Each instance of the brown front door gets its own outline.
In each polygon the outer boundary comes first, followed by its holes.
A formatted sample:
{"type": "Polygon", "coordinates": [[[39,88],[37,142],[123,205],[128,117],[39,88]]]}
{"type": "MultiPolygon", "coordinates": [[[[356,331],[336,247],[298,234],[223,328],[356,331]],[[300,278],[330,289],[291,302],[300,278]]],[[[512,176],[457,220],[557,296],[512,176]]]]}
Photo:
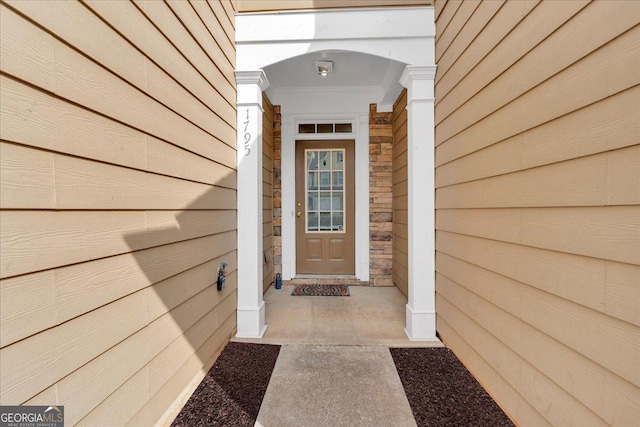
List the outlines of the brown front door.
{"type": "Polygon", "coordinates": [[[336,141],[296,141],[296,215],[297,273],[326,275],[335,274],[355,274],[355,145],[353,140],[340,140],[336,141]]]}

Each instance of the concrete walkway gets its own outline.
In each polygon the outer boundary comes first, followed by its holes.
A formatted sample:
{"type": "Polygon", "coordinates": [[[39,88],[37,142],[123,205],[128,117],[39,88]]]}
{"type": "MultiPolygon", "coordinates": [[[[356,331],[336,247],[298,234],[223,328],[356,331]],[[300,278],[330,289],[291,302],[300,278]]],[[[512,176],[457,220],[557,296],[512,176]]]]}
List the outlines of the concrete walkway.
{"type": "Polygon", "coordinates": [[[382,347],[297,345],[285,345],[281,349],[255,425],[263,427],[340,426],[385,426],[394,427],[417,426],[388,348],[382,347]]]}
{"type": "Polygon", "coordinates": [[[388,347],[443,347],[442,342],[411,342],[404,332],[406,297],[395,287],[378,288],[362,286],[349,286],[351,297],[326,297],[290,296],[294,286],[284,286],[278,291],[273,286],[265,293],[267,331],[262,339],[232,339],[235,341],[282,345],[280,352],[255,425],[264,427],[349,426],[416,426],[415,422],[388,347]]]}

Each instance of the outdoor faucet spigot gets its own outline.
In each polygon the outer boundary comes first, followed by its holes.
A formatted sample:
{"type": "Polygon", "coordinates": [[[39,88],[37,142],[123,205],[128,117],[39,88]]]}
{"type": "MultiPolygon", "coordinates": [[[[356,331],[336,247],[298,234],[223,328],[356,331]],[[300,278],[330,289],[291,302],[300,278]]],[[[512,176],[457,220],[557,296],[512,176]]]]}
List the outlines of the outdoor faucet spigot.
{"type": "Polygon", "coordinates": [[[218,270],[217,285],[217,290],[220,291],[224,289],[226,280],[225,273],[225,268],[229,265],[225,262],[222,262],[218,270]]]}

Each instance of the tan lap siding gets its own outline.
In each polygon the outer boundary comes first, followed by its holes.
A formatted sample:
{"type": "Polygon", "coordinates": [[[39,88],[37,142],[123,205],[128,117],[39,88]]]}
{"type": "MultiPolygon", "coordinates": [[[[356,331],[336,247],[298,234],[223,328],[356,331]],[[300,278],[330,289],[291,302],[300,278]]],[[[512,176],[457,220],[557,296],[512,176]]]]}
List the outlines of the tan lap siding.
{"type": "Polygon", "coordinates": [[[236,327],[236,156],[233,6],[231,2],[36,2],[8,1],[0,5],[2,39],[0,117],[1,184],[0,345],[0,404],[64,404],[67,424],[150,425],[170,416],[213,361],[236,327]],[[221,262],[228,263],[226,288],[220,293],[215,286],[216,273],[221,262]]]}
{"type": "Polygon", "coordinates": [[[438,71],[436,79],[436,272],[438,332],[514,420],[523,425],[631,425],[640,418],[640,291],[640,114],[637,109],[640,86],[640,3],[624,1],[513,2],[436,2],[438,71]]]}
{"type": "Polygon", "coordinates": [[[263,250],[265,259],[263,273],[263,289],[265,292],[274,280],[273,239],[273,153],[274,109],[264,94],[262,100],[264,110],[263,117],[263,250]]]}
{"type": "Polygon", "coordinates": [[[403,91],[394,105],[393,114],[393,271],[393,282],[403,294],[408,295],[408,214],[407,147],[407,90],[403,91]]]}

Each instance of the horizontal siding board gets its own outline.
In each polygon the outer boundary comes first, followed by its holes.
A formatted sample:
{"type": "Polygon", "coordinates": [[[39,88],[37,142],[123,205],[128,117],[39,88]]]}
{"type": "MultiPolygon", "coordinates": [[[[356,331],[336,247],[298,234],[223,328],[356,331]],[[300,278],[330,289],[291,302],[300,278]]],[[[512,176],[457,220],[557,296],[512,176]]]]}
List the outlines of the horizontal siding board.
{"type": "MultiPolygon", "coordinates": [[[[510,102],[603,46],[636,24],[637,20],[633,12],[635,7],[640,12],[634,3],[626,2],[627,7],[612,8],[609,4],[598,2],[592,3],[575,16],[571,15],[588,3],[571,1],[562,3],[548,3],[544,16],[537,16],[539,11],[543,10],[545,3],[536,8],[516,30],[531,22],[528,28],[523,28],[522,35],[516,38],[515,31],[509,37],[510,46],[505,46],[503,51],[497,48],[492,53],[490,61],[488,56],[482,63],[482,70],[490,75],[483,79],[479,65],[467,78],[481,89],[480,82],[490,83],[478,92],[461,84],[453,91],[459,90],[466,94],[475,93],[473,97],[464,101],[463,105],[441,102],[438,109],[443,115],[443,119],[438,124],[439,132],[443,140],[457,133],[510,102]],[[525,41],[535,41],[531,34],[544,33],[539,23],[544,22],[552,29],[556,28],[562,19],[570,20],[497,77],[495,73],[500,71],[499,65],[508,60],[507,52],[520,52],[525,41]],[[617,22],[616,26],[607,26],[607,30],[595,32],[590,30],[601,20],[608,22],[617,22]],[[450,106],[457,109],[457,116],[444,118],[450,106]],[[562,10],[561,4],[568,6],[566,11],[562,10]]],[[[449,96],[449,100],[460,100],[459,96],[449,96]]]]}
{"type": "Polygon", "coordinates": [[[166,143],[154,137],[146,135],[147,145],[147,171],[212,185],[233,189],[237,189],[237,173],[235,169],[190,152],[171,144],[166,143]]]}
{"type": "MultiPolygon", "coordinates": [[[[222,209],[235,209],[236,194],[235,190],[212,186],[108,165],[64,156],[55,156],[56,184],[56,206],[60,209],[222,209]]],[[[23,206],[7,206],[20,209],[23,206]]]]}
{"type": "Polygon", "coordinates": [[[563,252],[640,265],[640,206],[613,206],[611,207],[591,207],[528,209],[485,209],[437,210],[436,215],[436,229],[451,232],[563,252]]]}
{"type": "Polygon", "coordinates": [[[447,1],[443,9],[439,15],[436,23],[438,26],[438,30],[436,36],[436,42],[438,42],[442,36],[442,35],[446,33],[449,25],[463,2],[462,0],[447,0],[447,1]]]}
{"type": "MultiPolygon", "coordinates": [[[[491,340],[483,341],[483,347],[476,347],[474,337],[469,337],[467,342],[447,321],[455,311],[450,304],[442,304],[442,315],[439,314],[437,320],[438,328],[446,338],[445,343],[448,347],[455,348],[454,352],[467,368],[507,414],[524,424],[536,426],[551,426],[551,424],[534,409],[529,404],[517,391],[511,384],[502,377],[499,370],[502,364],[492,365],[489,361],[495,361],[495,354],[482,358],[486,347],[494,344],[491,340]]],[[[467,322],[459,322],[456,317],[451,321],[456,327],[467,322]]],[[[502,349],[501,345],[496,350],[502,349]]],[[[479,339],[485,338],[482,335],[479,339]]],[[[438,298],[437,303],[441,300],[438,298]]]]}
{"type": "MultiPolygon", "coordinates": [[[[22,147],[0,141],[0,205],[9,207],[14,206],[24,206],[36,209],[52,209],[56,207],[55,200],[54,155],[48,152],[29,150],[22,147]]],[[[6,223],[4,219],[0,219],[3,225],[6,223]]]]}
{"type": "Polygon", "coordinates": [[[640,140],[640,111],[634,108],[640,95],[640,85],[629,89],[517,135],[436,168],[436,187],[440,187],[502,174],[563,161],[638,144],[640,140]]]}
{"type": "Polygon", "coordinates": [[[45,271],[40,273],[0,281],[0,322],[2,326],[0,330],[0,348],[38,332],[56,324],[56,302],[54,284],[54,271],[45,271]]]}
{"type": "MultiPolygon", "coordinates": [[[[604,363],[598,358],[609,358],[609,362],[613,356],[627,359],[628,367],[635,366],[633,359],[639,345],[639,329],[619,320],[610,318],[604,314],[552,296],[523,284],[440,253],[437,260],[439,272],[448,280],[461,286],[542,333],[556,340],[559,344],[544,345],[546,349],[554,348],[559,351],[565,346],[571,348],[579,354],[574,357],[564,357],[548,374],[553,380],[588,407],[593,409],[601,418],[606,419],[607,414],[617,413],[637,416],[639,411],[630,400],[622,400],[614,403],[602,398],[606,382],[610,388],[608,393],[638,394],[638,390],[620,370],[624,368],[618,363],[604,363]],[[577,329],[583,330],[582,334],[574,334],[577,329]],[[615,407],[605,408],[613,403],[615,407]],[[602,330],[599,325],[607,325],[602,330]],[[581,325],[576,329],[576,322],[581,325]],[[566,334],[572,335],[568,340],[566,334]]],[[[546,364],[551,365],[547,359],[546,364]]]]}
{"type": "Polygon", "coordinates": [[[0,7],[0,35],[2,39],[2,48],[0,52],[0,68],[6,73],[17,76],[27,81],[38,82],[39,86],[48,91],[53,91],[55,86],[52,65],[54,61],[53,54],[53,39],[43,32],[30,30],[31,24],[18,15],[3,3],[0,7]]]}
{"type": "MultiPolygon", "coordinates": [[[[231,141],[235,135],[232,124],[235,120],[232,108],[227,105],[229,122],[225,123],[209,110],[197,101],[179,85],[145,57],[134,47],[116,33],[86,8],[76,2],[56,2],[54,7],[44,7],[36,2],[17,2],[12,5],[60,37],[64,41],[92,58],[104,67],[135,87],[141,92],[155,96],[158,101],[187,117],[207,132],[222,141],[231,141]],[[89,37],[85,31],[79,31],[75,22],[85,22],[92,30],[89,37]],[[127,61],[113,60],[116,58],[127,58],[127,61]],[[182,102],[175,102],[178,98],[182,102]]],[[[60,75],[56,75],[56,90],[60,87],[60,75]]],[[[120,13],[117,19],[124,19],[128,14],[120,13]]],[[[88,69],[85,79],[89,79],[91,74],[88,69]]],[[[171,117],[173,122],[178,117],[171,117]]],[[[113,85],[120,87],[123,83],[113,85]]]]}
{"type": "Polygon", "coordinates": [[[612,205],[636,205],[640,204],[640,160],[640,144],[628,148],[609,152],[609,168],[606,181],[607,191],[607,204],[612,205]]]}
{"type": "Polygon", "coordinates": [[[511,278],[547,292],[599,311],[603,311],[606,291],[605,283],[606,271],[606,262],[598,259],[554,252],[520,245],[438,231],[436,231],[436,250],[511,278]]]}
{"type": "MultiPolygon", "coordinates": [[[[211,304],[206,302],[199,304],[197,317],[188,314],[186,305],[181,314],[197,319],[194,322],[190,319],[180,328],[179,333],[174,340],[153,358],[149,364],[150,376],[150,391],[152,395],[160,389],[184,361],[193,354],[193,349],[198,349],[211,334],[222,325],[227,318],[235,312],[235,304],[236,290],[230,287],[220,298],[216,298],[216,303],[213,309],[209,310],[211,304]]],[[[202,298],[211,297],[220,294],[214,285],[203,292],[202,298]]],[[[172,314],[175,321],[182,324],[181,318],[172,314]]]]}
{"type": "Polygon", "coordinates": [[[628,322],[636,326],[640,327],[640,285],[640,266],[611,262],[607,262],[606,267],[606,286],[605,307],[604,312],[611,316],[628,322]]]}
{"type": "MultiPolygon", "coordinates": [[[[507,340],[510,345],[518,346],[518,337],[513,335],[516,331],[529,335],[527,328],[508,328],[509,324],[503,322],[518,322],[510,316],[502,314],[499,310],[490,310],[488,314],[494,317],[488,320],[486,315],[476,314],[478,310],[472,308],[466,311],[469,305],[466,299],[456,299],[454,303],[451,299],[456,297],[455,292],[463,293],[465,297],[467,293],[448,281],[446,291],[441,279],[441,290],[437,303],[452,314],[445,318],[458,331],[464,331],[464,340],[472,340],[474,348],[483,348],[483,356],[499,367],[501,375],[552,425],[570,424],[574,420],[581,425],[605,425],[604,421],[597,416],[551,380],[547,375],[541,374],[537,367],[522,359],[522,355],[513,350],[502,340],[507,340]],[[485,347],[491,343],[494,350],[490,351],[485,347]],[[484,339],[487,343],[483,346],[477,341],[484,339]],[[455,303],[460,304],[458,308],[455,303]]],[[[534,342],[539,345],[544,336],[535,335],[534,342]]],[[[535,357],[551,357],[543,352],[535,352],[535,357]]],[[[490,309],[480,304],[486,310],[490,309]]],[[[534,351],[526,354],[533,355],[534,351]]]]}
{"type": "Polygon", "coordinates": [[[18,275],[108,256],[143,248],[145,245],[146,224],[144,212],[74,212],[27,211],[14,210],[4,212],[1,231],[2,275],[18,275]]]}
{"type": "Polygon", "coordinates": [[[63,379],[57,385],[59,398],[65,401],[72,409],[68,415],[67,421],[73,424],[83,418],[136,373],[141,369],[150,369],[149,386],[163,374],[152,369],[152,360],[179,342],[184,349],[190,349],[191,353],[219,326],[214,322],[216,311],[221,309],[221,301],[226,297],[235,293],[233,285],[220,294],[210,282],[208,287],[191,297],[177,309],[170,311],[166,307],[163,314],[155,323],[151,323],[116,346],[63,379]],[[213,308],[206,313],[212,303],[202,303],[208,300],[213,301],[213,308]],[[120,370],[113,372],[112,366],[122,366],[120,370]],[[85,390],[85,393],[77,394],[78,389],[85,390]]]}
{"type": "Polygon", "coordinates": [[[505,0],[496,0],[492,1],[487,1],[479,2],[478,6],[461,31],[456,36],[448,48],[437,61],[437,71],[435,80],[436,85],[442,77],[453,65],[498,11],[504,4],[505,0]]]}
{"type": "Polygon", "coordinates": [[[205,51],[191,35],[178,18],[165,2],[150,1],[144,0],[134,0],[134,4],[143,11],[148,18],[180,52],[209,83],[212,87],[221,94],[234,109],[236,96],[235,91],[235,80],[229,82],[219,69],[212,61],[205,51]]]}
{"type": "Polygon", "coordinates": [[[205,1],[198,0],[189,2],[198,15],[200,19],[217,44],[223,52],[228,61],[233,65],[236,63],[236,54],[234,45],[232,43],[227,37],[224,30],[217,21],[217,19],[212,10],[206,3],[205,1]]]}
{"type": "Polygon", "coordinates": [[[168,411],[175,410],[170,406],[174,403],[175,395],[181,395],[197,375],[203,375],[202,369],[203,365],[208,365],[204,359],[205,355],[215,354],[219,352],[226,339],[220,337],[220,333],[211,336],[175,373],[165,384],[152,395],[147,403],[127,424],[132,426],[145,425],[156,425],[168,411]]]}
{"type": "Polygon", "coordinates": [[[208,7],[210,7],[218,22],[224,30],[226,36],[231,44],[235,47],[235,31],[232,23],[227,16],[223,5],[221,1],[217,0],[207,0],[208,7]]]}
{"type": "Polygon", "coordinates": [[[119,388],[76,425],[81,426],[94,426],[101,423],[109,425],[125,425],[135,414],[148,400],[148,388],[149,377],[148,368],[146,367],[139,371],[130,378],[119,388]]]}
{"type": "Polygon", "coordinates": [[[141,132],[80,107],[7,77],[0,76],[2,91],[0,115],[3,125],[0,129],[0,138],[7,141],[12,141],[31,146],[134,168],[145,169],[147,156],[145,134],[141,132]]]}
{"type": "Polygon", "coordinates": [[[438,63],[451,44],[460,33],[460,31],[466,24],[469,19],[474,13],[476,9],[482,2],[462,2],[449,24],[444,31],[443,30],[436,46],[436,63],[438,63]]]}
{"type": "Polygon", "coordinates": [[[16,405],[21,403],[72,372],[78,367],[86,363],[143,327],[146,319],[146,294],[136,293],[126,298],[116,301],[101,309],[93,311],[81,317],[4,348],[0,349],[0,365],[1,379],[0,396],[3,405],[16,405]],[[65,357],[58,356],[65,353],[65,357]]]}
{"type": "MultiPolygon", "coordinates": [[[[477,66],[490,51],[503,40],[516,25],[530,12],[531,8],[536,6],[538,1],[531,2],[513,1],[505,1],[504,4],[483,29],[473,40],[453,65],[439,79],[435,90],[436,106],[444,99],[449,91],[459,83],[473,68],[477,66]]],[[[436,23],[437,33],[443,30],[436,23]]]]}
{"type": "Polygon", "coordinates": [[[608,153],[527,170],[521,172],[474,181],[442,188],[436,190],[436,209],[455,208],[516,207],[575,206],[606,205],[606,178],[608,159],[608,153]]]}
{"type": "MultiPolygon", "coordinates": [[[[161,139],[166,140],[230,167],[235,167],[236,159],[235,149],[199,128],[140,91],[134,90],[126,83],[82,56],[60,43],[55,43],[54,48],[56,57],[55,72],[57,94],[115,119],[122,121],[161,139]]],[[[228,132],[229,142],[236,135],[232,132],[228,132]]]]}
{"type": "Polygon", "coordinates": [[[640,45],[637,41],[640,33],[639,25],[574,64],[571,68],[562,71],[510,103],[508,108],[502,108],[454,136],[448,137],[436,128],[436,135],[438,146],[436,150],[436,166],[440,165],[547,122],[639,84],[640,80],[640,63],[636,60],[640,49],[640,45]],[[601,79],[604,74],[608,79],[601,79]],[[459,144],[463,139],[466,144],[459,144]]]}
{"type": "Polygon", "coordinates": [[[576,28],[591,28],[594,23],[592,14],[587,14],[587,18],[583,18],[583,14],[575,15],[590,2],[582,1],[558,1],[551,3],[542,2],[518,24],[508,36],[500,43],[439,102],[436,120],[442,133],[448,127],[463,129],[478,120],[478,114],[488,114],[575,62],[592,51],[594,46],[599,46],[619,34],[618,26],[607,32],[603,31],[601,37],[592,40],[582,31],[572,31],[576,28]],[[452,124],[453,118],[446,120],[453,111],[457,112],[456,116],[461,123],[452,124]],[[579,48],[575,41],[575,37],[584,39],[579,48]],[[486,103],[484,111],[479,110],[477,104],[486,103]],[[538,63],[541,56],[545,58],[542,64],[538,63]]]}
{"type": "Polygon", "coordinates": [[[235,81],[234,70],[234,64],[225,56],[223,51],[212,36],[208,31],[189,2],[170,0],[166,3],[201,47],[230,84],[235,81]]]}
{"type": "Polygon", "coordinates": [[[3,125],[0,131],[0,139],[19,142],[30,146],[128,167],[231,188],[236,187],[236,175],[235,170],[165,142],[85,109],[6,77],[0,77],[0,83],[3,89],[0,114],[3,125]]]}
{"type": "MultiPolygon", "coordinates": [[[[229,263],[229,273],[235,264],[235,231],[189,240],[171,245],[165,245],[136,252],[57,269],[55,283],[58,308],[58,319],[62,322],[109,303],[144,288],[182,273],[189,276],[188,270],[203,264],[209,269],[211,275],[215,275],[220,262],[229,263]]],[[[159,291],[159,295],[164,295],[167,291],[159,291]]]]}
{"type": "MultiPolygon", "coordinates": [[[[213,90],[210,84],[206,80],[175,48],[170,42],[149,20],[145,15],[130,2],[122,2],[115,4],[92,1],[87,4],[95,13],[101,16],[127,38],[127,41],[137,48],[155,64],[147,67],[147,74],[151,68],[156,71],[161,69],[173,78],[179,84],[188,90],[189,94],[183,91],[183,96],[176,97],[181,107],[185,105],[192,96],[197,98],[213,112],[221,117],[232,129],[235,125],[235,111],[233,107],[217,90],[213,90]]],[[[170,105],[171,95],[162,93],[147,85],[147,91],[160,95],[166,95],[166,104],[170,105]]],[[[156,85],[164,83],[169,86],[175,84],[164,79],[155,81],[156,85]]],[[[148,83],[152,82],[148,73],[146,77],[148,83]]],[[[211,125],[216,123],[215,118],[211,125]]],[[[221,122],[219,126],[225,126],[221,122]]]]}
{"type": "Polygon", "coordinates": [[[213,292],[213,288],[217,283],[217,270],[223,260],[232,262],[234,261],[223,255],[159,282],[155,283],[152,287],[153,292],[149,292],[149,299],[148,318],[149,322],[155,321],[170,311],[197,295],[208,296],[211,307],[215,306],[237,288],[237,267],[234,263],[227,266],[225,288],[221,291],[213,292]],[[201,293],[208,289],[206,294],[201,293]]]}

